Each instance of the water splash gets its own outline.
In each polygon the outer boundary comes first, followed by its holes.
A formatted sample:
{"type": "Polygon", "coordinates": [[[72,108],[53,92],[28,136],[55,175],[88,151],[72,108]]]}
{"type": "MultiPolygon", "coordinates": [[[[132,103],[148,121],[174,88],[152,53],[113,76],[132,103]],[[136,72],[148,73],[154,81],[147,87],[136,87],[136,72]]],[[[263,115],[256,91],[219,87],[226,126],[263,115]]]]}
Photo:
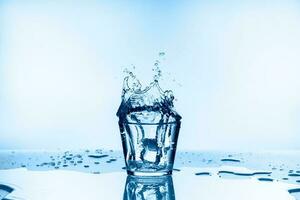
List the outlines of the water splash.
{"type": "Polygon", "coordinates": [[[174,97],[172,90],[162,90],[159,84],[159,81],[162,77],[162,72],[160,68],[161,60],[165,55],[165,52],[160,52],[159,55],[160,59],[156,60],[152,69],[153,73],[153,79],[147,86],[143,87],[140,81],[133,72],[127,69],[124,70],[125,76],[123,83],[122,95],[122,99],[121,104],[117,112],[120,122],[147,123],[159,123],[162,119],[165,124],[172,121],[179,121],[181,117],[174,109],[174,103],[173,105],[174,97]]]}
{"type": "Polygon", "coordinates": [[[160,51],[159,55],[160,59],[156,60],[152,69],[153,73],[153,78],[150,83],[143,87],[140,81],[132,71],[125,70],[126,76],[123,83],[122,96],[121,103],[117,112],[117,116],[119,117],[119,125],[126,164],[128,168],[128,172],[140,170],[140,172],[151,171],[151,173],[158,171],[165,171],[169,174],[173,166],[177,141],[180,125],[181,116],[174,110],[174,96],[172,90],[164,90],[160,87],[159,82],[162,76],[162,72],[160,68],[161,60],[165,53],[160,51]]]}

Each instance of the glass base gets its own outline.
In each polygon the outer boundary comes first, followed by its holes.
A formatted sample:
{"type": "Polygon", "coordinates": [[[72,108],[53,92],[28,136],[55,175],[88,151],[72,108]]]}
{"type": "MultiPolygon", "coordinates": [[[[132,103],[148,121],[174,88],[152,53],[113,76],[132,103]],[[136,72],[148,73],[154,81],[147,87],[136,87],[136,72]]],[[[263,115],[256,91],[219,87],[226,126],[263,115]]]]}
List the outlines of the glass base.
{"type": "Polygon", "coordinates": [[[127,174],[129,175],[136,176],[142,176],[146,177],[157,176],[163,176],[172,175],[172,171],[165,171],[149,172],[133,171],[131,171],[127,170],[127,174]]]}

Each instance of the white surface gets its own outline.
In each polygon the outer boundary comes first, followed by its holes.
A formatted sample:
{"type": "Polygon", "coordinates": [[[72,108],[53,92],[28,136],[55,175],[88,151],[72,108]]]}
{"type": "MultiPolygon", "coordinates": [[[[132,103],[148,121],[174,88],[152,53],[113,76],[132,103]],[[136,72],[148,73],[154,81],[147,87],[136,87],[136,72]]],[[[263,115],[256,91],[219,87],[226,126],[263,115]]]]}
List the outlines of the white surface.
{"type": "MultiPolygon", "coordinates": [[[[10,195],[30,200],[45,200],[86,199],[93,200],[106,199],[117,200],[122,199],[125,185],[126,177],[126,173],[112,173],[96,175],[76,172],[64,171],[57,171],[39,172],[27,171],[23,169],[18,169],[14,170],[0,171],[1,183],[11,183],[19,187],[10,195]]],[[[288,194],[287,189],[291,185],[275,182],[260,182],[254,179],[235,180],[225,179],[221,179],[217,176],[195,176],[194,173],[202,170],[185,168],[182,172],[174,174],[173,178],[176,200],[183,200],[187,199],[192,200],[262,200],[270,199],[275,200],[295,200],[288,194]]]]}

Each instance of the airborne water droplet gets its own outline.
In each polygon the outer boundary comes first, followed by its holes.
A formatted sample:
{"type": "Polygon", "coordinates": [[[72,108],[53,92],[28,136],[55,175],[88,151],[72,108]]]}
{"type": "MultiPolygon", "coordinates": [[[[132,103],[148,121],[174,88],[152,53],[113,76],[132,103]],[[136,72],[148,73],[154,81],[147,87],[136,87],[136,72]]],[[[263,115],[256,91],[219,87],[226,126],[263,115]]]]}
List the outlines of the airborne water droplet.
{"type": "Polygon", "coordinates": [[[165,56],[165,52],[159,52],[159,56],[162,56],[160,57],[165,56]]]}
{"type": "Polygon", "coordinates": [[[154,66],[154,69],[151,69],[155,72],[157,72],[161,69],[159,69],[160,63],[160,61],[158,60],[156,60],[154,64],[155,68],[154,66]]]}

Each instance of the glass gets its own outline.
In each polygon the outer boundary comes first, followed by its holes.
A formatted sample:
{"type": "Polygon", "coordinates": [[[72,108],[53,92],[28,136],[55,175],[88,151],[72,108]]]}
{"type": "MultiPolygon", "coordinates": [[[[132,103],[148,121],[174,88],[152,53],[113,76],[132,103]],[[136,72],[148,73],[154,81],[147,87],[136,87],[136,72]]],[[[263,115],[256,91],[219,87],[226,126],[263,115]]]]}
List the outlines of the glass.
{"type": "Polygon", "coordinates": [[[128,175],[151,176],[169,175],[173,173],[172,172],[174,162],[177,143],[178,136],[180,127],[180,120],[172,122],[166,123],[139,123],[119,122],[119,127],[120,129],[124,156],[128,175]]]}
{"type": "Polygon", "coordinates": [[[172,178],[171,176],[151,177],[144,177],[128,176],[126,182],[124,193],[123,200],[144,200],[148,199],[155,200],[175,200],[175,195],[173,183],[172,178]]]}

